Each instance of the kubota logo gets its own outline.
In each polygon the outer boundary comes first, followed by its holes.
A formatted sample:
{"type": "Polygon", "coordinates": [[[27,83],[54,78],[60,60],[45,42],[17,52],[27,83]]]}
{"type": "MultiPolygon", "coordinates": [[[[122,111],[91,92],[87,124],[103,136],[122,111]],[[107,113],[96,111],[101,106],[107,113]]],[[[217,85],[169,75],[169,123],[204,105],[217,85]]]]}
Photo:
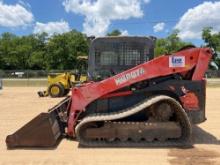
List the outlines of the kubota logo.
{"type": "Polygon", "coordinates": [[[144,74],[145,72],[146,71],[142,68],[138,68],[138,69],[131,71],[131,72],[121,76],[115,79],[115,81],[116,85],[120,85],[129,81],[130,80],[134,79],[144,74]]]}

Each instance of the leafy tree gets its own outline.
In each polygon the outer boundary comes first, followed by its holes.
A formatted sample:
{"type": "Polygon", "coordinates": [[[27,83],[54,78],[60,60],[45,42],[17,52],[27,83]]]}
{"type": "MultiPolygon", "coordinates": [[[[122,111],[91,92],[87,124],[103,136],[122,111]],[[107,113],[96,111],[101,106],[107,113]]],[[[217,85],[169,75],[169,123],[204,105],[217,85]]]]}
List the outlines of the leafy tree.
{"type": "Polygon", "coordinates": [[[34,36],[35,40],[34,48],[30,58],[30,68],[33,69],[46,69],[46,63],[47,65],[46,58],[46,46],[48,38],[48,34],[46,33],[40,33],[42,34],[38,34],[34,36]]]}
{"type": "Polygon", "coordinates": [[[17,41],[17,37],[13,34],[9,33],[3,33],[0,38],[0,64],[1,64],[0,66],[2,69],[9,68],[9,69],[13,66],[9,65],[14,62],[12,58],[11,60],[10,57],[14,52],[13,49],[16,45],[17,41]]]}
{"type": "Polygon", "coordinates": [[[214,49],[216,51],[220,51],[220,32],[212,34],[212,29],[214,28],[210,27],[206,27],[208,28],[204,28],[202,34],[202,38],[206,44],[206,46],[207,46],[214,49]]]}
{"type": "Polygon", "coordinates": [[[47,34],[45,33],[33,35],[23,36],[20,37],[10,33],[3,33],[0,37],[0,69],[74,69],[77,65],[76,66],[77,60],[77,56],[88,55],[88,42],[86,36],[79,32],[74,30],[67,33],[61,34],[57,34],[49,38],[47,34]]]}
{"type": "Polygon", "coordinates": [[[163,54],[167,54],[172,53],[177,51],[183,47],[187,45],[191,45],[191,43],[185,42],[181,40],[178,36],[179,31],[178,30],[174,30],[169,36],[165,38],[157,39],[155,49],[155,55],[156,57],[163,54]]]}
{"type": "MultiPolygon", "coordinates": [[[[205,44],[205,46],[207,46],[213,49],[215,53],[219,53],[220,51],[220,32],[216,33],[213,34],[212,32],[213,28],[211,27],[206,27],[208,28],[204,28],[202,34],[202,39],[204,40],[205,44]]],[[[218,65],[218,68],[220,68],[220,58],[216,56],[217,54],[213,57],[213,61],[218,65]]]]}
{"type": "Polygon", "coordinates": [[[43,69],[45,64],[44,55],[45,57],[45,38],[46,34],[36,35],[31,35],[19,37],[9,33],[3,33],[0,38],[0,49],[1,63],[0,68],[3,69],[43,69]]]}
{"type": "Polygon", "coordinates": [[[47,45],[47,69],[54,69],[54,68],[63,70],[64,69],[73,69],[76,67],[77,57],[78,56],[84,55],[88,55],[88,44],[86,36],[85,36],[81,33],[74,30],[73,31],[62,34],[58,34],[49,39],[47,45]]]}
{"type": "Polygon", "coordinates": [[[120,36],[121,35],[121,31],[117,29],[113,30],[112,32],[108,33],[107,32],[107,36],[120,36]]]}

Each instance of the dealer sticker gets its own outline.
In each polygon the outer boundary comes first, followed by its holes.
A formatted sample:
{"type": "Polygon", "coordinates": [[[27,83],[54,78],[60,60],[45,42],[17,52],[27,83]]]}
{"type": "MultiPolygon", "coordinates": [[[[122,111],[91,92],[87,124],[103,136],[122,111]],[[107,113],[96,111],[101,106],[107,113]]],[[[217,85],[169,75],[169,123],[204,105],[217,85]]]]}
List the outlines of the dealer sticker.
{"type": "Polygon", "coordinates": [[[185,56],[170,56],[169,59],[169,67],[185,67],[185,56]]]}

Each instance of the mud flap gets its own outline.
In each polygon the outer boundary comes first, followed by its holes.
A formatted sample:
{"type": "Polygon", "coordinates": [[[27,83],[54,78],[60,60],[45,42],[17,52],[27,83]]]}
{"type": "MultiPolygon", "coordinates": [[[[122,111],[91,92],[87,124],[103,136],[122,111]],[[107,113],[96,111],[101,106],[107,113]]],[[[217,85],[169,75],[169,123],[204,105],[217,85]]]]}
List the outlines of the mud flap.
{"type": "Polygon", "coordinates": [[[28,123],[18,130],[13,134],[6,137],[6,142],[7,146],[10,150],[12,148],[23,147],[56,147],[60,140],[61,140],[62,136],[63,129],[59,122],[59,120],[57,119],[55,111],[54,111],[46,113],[42,113],[37,116],[28,123]]]}

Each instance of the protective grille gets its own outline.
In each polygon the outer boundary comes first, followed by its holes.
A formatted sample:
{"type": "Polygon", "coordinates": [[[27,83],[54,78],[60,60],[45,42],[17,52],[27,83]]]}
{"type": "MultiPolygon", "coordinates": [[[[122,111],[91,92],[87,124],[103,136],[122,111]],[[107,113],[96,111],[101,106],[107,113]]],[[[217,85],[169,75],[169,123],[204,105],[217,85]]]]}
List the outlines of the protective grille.
{"type": "Polygon", "coordinates": [[[96,48],[95,51],[95,61],[96,65],[105,66],[112,65],[119,66],[117,65],[124,66],[134,66],[142,63],[146,61],[148,61],[149,51],[149,49],[145,46],[139,43],[134,43],[136,42],[130,43],[125,43],[102,43],[102,47],[96,48]]]}

